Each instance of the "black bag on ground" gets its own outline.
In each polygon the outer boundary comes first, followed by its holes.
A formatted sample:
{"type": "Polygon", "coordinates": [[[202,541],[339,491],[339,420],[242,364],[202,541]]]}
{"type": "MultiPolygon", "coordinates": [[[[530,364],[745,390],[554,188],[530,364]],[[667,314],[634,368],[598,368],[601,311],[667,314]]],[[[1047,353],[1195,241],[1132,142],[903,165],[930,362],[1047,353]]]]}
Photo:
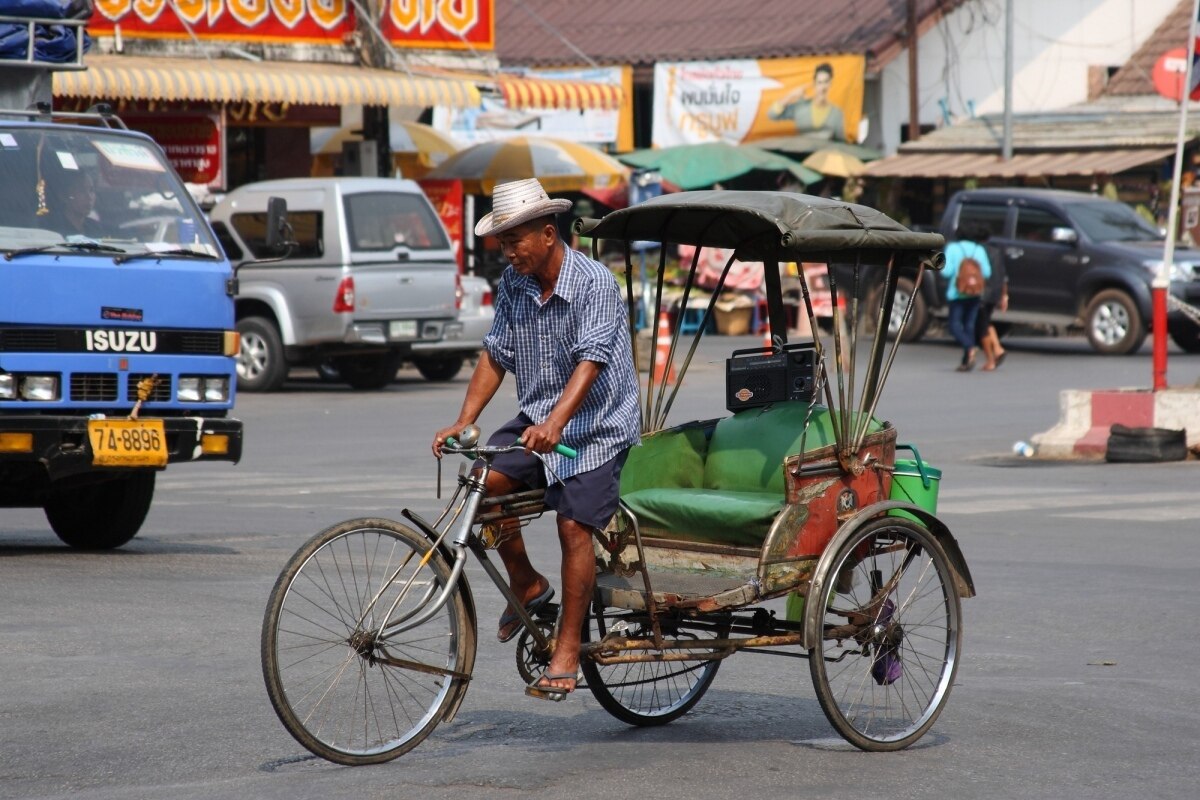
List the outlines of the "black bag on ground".
{"type": "Polygon", "coordinates": [[[1107,441],[1105,457],[1107,462],[1138,463],[1161,462],[1183,460],[1187,459],[1186,431],[1150,427],[1142,428],[1131,428],[1115,423],[1110,429],[1110,435],[1107,441]]]}

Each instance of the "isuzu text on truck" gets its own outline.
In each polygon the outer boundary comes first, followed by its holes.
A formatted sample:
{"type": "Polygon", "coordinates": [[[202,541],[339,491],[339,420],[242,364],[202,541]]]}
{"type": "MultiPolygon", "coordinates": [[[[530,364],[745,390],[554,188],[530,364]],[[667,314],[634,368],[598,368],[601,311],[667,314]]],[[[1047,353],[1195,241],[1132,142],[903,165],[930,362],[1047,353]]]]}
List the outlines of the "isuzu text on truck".
{"type": "Polygon", "coordinates": [[[44,111],[0,112],[0,507],[42,507],[54,531],[66,544],[83,548],[112,548],[124,544],[137,533],[151,505],[157,472],[176,462],[240,459],[243,424],[229,417],[234,401],[238,339],[234,326],[235,281],[229,263],[204,218],[158,146],[146,136],[126,130],[115,117],[102,113],[74,115],[74,125],[44,111]]]}

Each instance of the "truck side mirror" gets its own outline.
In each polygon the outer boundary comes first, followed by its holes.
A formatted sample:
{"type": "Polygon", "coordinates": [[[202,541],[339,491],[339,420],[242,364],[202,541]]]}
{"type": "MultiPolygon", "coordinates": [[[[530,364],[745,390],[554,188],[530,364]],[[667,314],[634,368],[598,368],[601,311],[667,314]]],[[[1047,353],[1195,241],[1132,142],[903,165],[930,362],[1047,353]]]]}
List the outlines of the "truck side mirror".
{"type": "Polygon", "coordinates": [[[278,252],[290,243],[293,238],[287,216],[287,204],[286,199],[279,197],[269,197],[267,211],[267,221],[264,246],[270,252],[278,252]]]}
{"type": "Polygon", "coordinates": [[[1051,240],[1056,243],[1074,245],[1078,240],[1078,234],[1072,227],[1056,227],[1052,229],[1051,236],[1051,240]]]}

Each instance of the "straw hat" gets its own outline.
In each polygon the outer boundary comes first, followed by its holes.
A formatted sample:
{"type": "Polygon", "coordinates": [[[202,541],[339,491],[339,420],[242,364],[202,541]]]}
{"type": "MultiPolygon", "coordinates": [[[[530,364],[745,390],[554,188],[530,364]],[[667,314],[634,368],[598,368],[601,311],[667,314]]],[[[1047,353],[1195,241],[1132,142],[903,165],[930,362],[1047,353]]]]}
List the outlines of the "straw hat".
{"type": "Polygon", "coordinates": [[[537,179],[532,178],[499,184],[495,188],[493,195],[493,211],[484,216],[475,227],[475,234],[481,237],[492,236],[531,220],[544,216],[557,214],[569,210],[572,206],[572,201],[565,199],[550,199],[537,179]]]}

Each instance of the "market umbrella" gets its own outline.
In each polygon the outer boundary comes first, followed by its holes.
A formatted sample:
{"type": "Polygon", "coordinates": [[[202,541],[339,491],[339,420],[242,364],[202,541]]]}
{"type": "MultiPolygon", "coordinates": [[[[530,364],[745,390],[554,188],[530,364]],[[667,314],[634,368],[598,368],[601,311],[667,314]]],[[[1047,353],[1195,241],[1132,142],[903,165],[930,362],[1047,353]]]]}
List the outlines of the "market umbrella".
{"type": "Polygon", "coordinates": [[[709,187],[716,183],[729,180],[755,170],[786,171],[806,185],[820,180],[821,176],[794,160],[751,145],[733,145],[719,141],[708,143],[674,146],[669,148],[641,150],[618,156],[622,162],[641,168],[658,170],[664,179],[684,190],[709,187]]]}
{"type": "Polygon", "coordinates": [[[860,159],[838,150],[830,149],[823,149],[810,154],[802,163],[806,166],[824,175],[829,176],[843,178],[860,175],[865,170],[865,165],[860,159]]]}
{"type": "Polygon", "coordinates": [[[537,178],[548,193],[580,191],[586,188],[604,188],[617,185],[627,177],[629,170],[613,158],[590,146],[564,140],[531,136],[515,136],[477,144],[456,153],[427,175],[431,179],[457,179],[463,181],[464,191],[469,194],[491,195],[496,184],[519,179],[537,178]]]}
{"type": "Polygon", "coordinates": [[[833,140],[829,138],[809,134],[803,135],[774,136],[755,140],[748,143],[764,149],[788,154],[807,155],[823,149],[839,151],[855,157],[865,162],[882,158],[882,152],[863,145],[833,140]]]}
{"type": "MultiPolygon", "coordinates": [[[[389,142],[393,155],[394,166],[407,178],[419,178],[457,152],[460,148],[453,139],[428,125],[410,121],[392,121],[389,126],[389,142]]],[[[363,137],[351,127],[323,131],[313,130],[313,144],[317,145],[314,155],[314,175],[333,175],[334,158],[342,153],[342,144],[351,141],[361,141],[363,137]]]]}

